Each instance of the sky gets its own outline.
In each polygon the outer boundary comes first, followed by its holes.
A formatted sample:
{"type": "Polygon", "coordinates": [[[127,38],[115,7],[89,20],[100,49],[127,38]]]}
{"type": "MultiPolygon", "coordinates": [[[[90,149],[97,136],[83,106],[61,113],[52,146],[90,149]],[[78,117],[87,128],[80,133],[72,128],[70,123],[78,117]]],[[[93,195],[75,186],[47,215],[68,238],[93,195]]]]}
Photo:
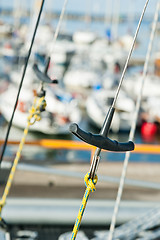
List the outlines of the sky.
{"type": "MultiPolygon", "coordinates": [[[[72,12],[93,13],[108,14],[112,12],[113,11],[115,12],[119,10],[120,14],[127,14],[134,13],[139,14],[141,13],[143,8],[146,1],[147,0],[68,0],[67,9],[68,12],[74,11],[72,12]]],[[[0,6],[1,8],[8,7],[13,7],[15,3],[16,4],[23,4],[23,6],[25,6],[29,7],[34,5],[34,0],[4,0],[0,0],[0,6]]],[[[61,10],[62,6],[63,6],[64,0],[45,0],[45,9],[51,9],[54,11],[61,10]]],[[[156,6],[156,4],[158,0],[150,0],[146,11],[146,14],[153,14],[155,10],[156,6]]],[[[39,1],[41,0],[37,0],[35,1],[39,1]]]]}

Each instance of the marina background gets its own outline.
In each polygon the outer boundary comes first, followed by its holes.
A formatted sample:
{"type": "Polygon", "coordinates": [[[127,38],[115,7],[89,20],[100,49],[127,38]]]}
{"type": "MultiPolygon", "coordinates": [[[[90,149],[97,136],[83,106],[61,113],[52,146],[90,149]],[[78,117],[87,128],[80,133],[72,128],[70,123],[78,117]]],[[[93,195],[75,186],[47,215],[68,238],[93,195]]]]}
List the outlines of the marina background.
{"type": "MultiPolygon", "coordinates": [[[[134,33],[136,28],[140,13],[141,12],[145,1],[128,1],[124,4],[126,8],[122,7],[125,1],[88,1],[77,1],[73,0],[68,2],[64,20],[60,31],[72,34],[77,30],[87,30],[95,32],[100,36],[105,37],[106,29],[109,27],[112,10],[115,16],[119,11],[120,20],[117,31],[118,37],[129,32],[134,33]],[[72,15],[77,16],[76,14],[84,17],[81,19],[72,20],[67,16],[72,15]],[[92,16],[102,16],[102,19],[98,20],[92,20],[92,16]],[[119,6],[115,6],[117,2],[119,3],[119,6]],[[86,16],[90,16],[87,19],[86,16]]],[[[44,160],[49,158],[56,162],[61,161],[75,161],[76,158],[86,162],[90,161],[90,154],[85,152],[75,152],[73,151],[67,154],[62,150],[60,154],[50,150],[41,150],[43,149],[37,151],[33,150],[28,155],[27,151],[23,153],[23,157],[27,159],[31,158],[33,159],[44,160]]],[[[133,53],[134,56],[144,57],[147,50],[151,24],[155,9],[156,1],[150,1],[138,36],[138,40],[139,44],[133,53]]],[[[27,10],[32,12],[33,5],[33,1],[9,1],[1,0],[0,7],[1,12],[0,16],[0,20],[5,21],[9,23],[13,23],[13,19],[12,12],[15,6],[19,6],[19,9],[27,10]]],[[[46,13],[51,12],[51,14],[57,13],[49,19],[44,15],[42,19],[42,23],[50,21],[49,23],[56,29],[58,19],[55,19],[60,13],[64,1],[46,1],[44,7],[44,12],[46,13]]],[[[131,157],[131,161],[147,161],[159,162],[159,156],[155,154],[151,155],[145,154],[146,155],[133,154],[131,157]]],[[[33,140],[41,138],[58,138],[76,140],[78,139],[69,133],[68,136],[49,136],[38,133],[29,133],[28,139],[33,140]]],[[[124,154],[105,153],[103,157],[103,161],[123,161],[124,154]]],[[[127,141],[128,137],[128,132],[124,132],[117,134],[110,133],[111,137],[121,141],[127,141]]],[[[98,132],[98,130],[89,125],[86,117],[84,115],[81,127],[89,131],[98,132]]],[[[16,135],[16,140],[21,138],[22,131],[13,127],[10,134],[10,139],[14,140],[16,135]]],[[[5,135],[7,124],[1,116],[0,125],[1,123],[0,131],[1,139],[3,139],[5,135]]],[[[153,51],[153,55],[159,48],[159,35],[156,35],[156,39],[154,40],[153,51]]],[[[144,143],[139,130],[136,130],[135,143],[144,143]]],[[[29,16],[24,17],[20,15],[20,22],[29,24],[29,16]]],[[[12,147],[8,147],[6,154],[10,156],[13,154],[12,147]]],[[[132,68],[131,71],[139,71],[143,69],[142,65],[138,67],[132,68]]],[[[154,144],[159,144],[159,136],[156,136],[152,142],[154,144]]],[[[1,72],[6,65],[3,60],[1,60],[1,72]]],[[[125,85],[125,78],[124,83],[125,85]]]]}
{"type": "MultiPolygon", "coordinates": [[[[57,134],[50,135],[38,132],[29,132],[27,139],[28,144],[25,145],[22,154],[18,167],[7,205],[4,207],[3,216],[10,224],[10,232],[14,239],[19,239],[24,238],[22,234],[31,236],[26,239],[57,239],[63,233],[70,231],[79,206],[80,199],[84,191],[83,176],[88,170],[92,153],[91,151],[58,149],[50,149],[38,144],[41,140],[48,139],[73,140],[80,141],[68,130],[68,134],[57,134]],[[32,142],[37,140],[37,145],[33,145],[32,142]]],[[[116,33],[118,37],[122,36],[127,33],[134,35],[137,25],[138,20],[145,2],[144,0],[127,1],[123,0],[119,1],[91,0],[87,1],[69,0],[65,17],[61,28],[61,32],[72,37],[75,31],[80,30],[95,32],[102,38],[106,39],[106,30],[111,27],[115,27],[112,14],[112,10],[115,16],[119,12],[120,19],[116,33]]],[[[118,224],[138,216],[141,212],[145,212],[159,202],[159,153],[150,153],[144,152],[143,154],[137,153],[131,154],[130,161],[120,216],[118,224]]],[[[89,220],[86,225],[82,225],[82,229],[89,238],[95,236],[95,230],[106,230],[110,223],[113,207],[113,199],[116,199],[117,188],[124,158],[124,153],[115,153],[103,151],[101,155],[101,160],[98,175],[100,180],[97,186],[97,190],[93,195],[88,203],[87,216],[89,216],[89,220]]],[[[30,13],[32,16],[34,1],[13,1],[0,0],[0,21],[9,23],[10,24],[17,23],[17,18],[12,16],[12,12],[19,12],[18,20],[20,24],[30,24],[30,13]]],[[[157,1],[149,1],[148,8],[138,36],[138,42],[133,55],[138,61],[144,60],[147,49],[153,17],[157,1]]],[[[55,31],[57,24],[59,15],[64,1],[60,0],[56,1],[48,1],[45,2],[45,8],[41,23],[49,23],[55,31]]],[[[160,137],[159,132],[150,139],[143,139],[139,126],[136,131],[135,140],[135,144],[152,144],[159,147],[160,141],[160,137]]],[[[81,128],[94,133],[99,133],[99,130],[89,123],[86,113],[83,108],[81,128]]],[[[4,162],[11,163],[14,159],[17,149],[17,145],[7,145],[4,162]]],[[[115,139],[122,142],[128,141],[129,131],[121,131],[117,133],[111,131],[109,135],[111,139],[115,139]]],[[[20,141],[23,130],[13,126],[9,136],[9,140],[20,141]]],[[[6,133],[8,124],[4,117],[0,114],[0,140],[4,140],[6,133]]],[[[159,38],[159,32],[157,31],[152,53],[152,60],[150,65],[151,71],[154,67],[153,60],[156,52],[160,51],[159,38]]],[[[14,66],[0,56],[0,75],[7,69],[5,68],[14,70],[14,66]]],[[[143,72],[143,64],[139,64],[129,69],[128,74],[143,72]]],[[[1,42],[0,47],[6,44],[6,39],[1,38],[1,42]]],[[[6,175],[3,180],[1,177],[1,183],[5,183],[6,175]]],[[[151,218],[147,216],[147,221],[151,218]]],[[[155,224],[160,222],[155,220],[155,224]]],[[[7,72],[11,75],[12,71],[7,72]]]]}

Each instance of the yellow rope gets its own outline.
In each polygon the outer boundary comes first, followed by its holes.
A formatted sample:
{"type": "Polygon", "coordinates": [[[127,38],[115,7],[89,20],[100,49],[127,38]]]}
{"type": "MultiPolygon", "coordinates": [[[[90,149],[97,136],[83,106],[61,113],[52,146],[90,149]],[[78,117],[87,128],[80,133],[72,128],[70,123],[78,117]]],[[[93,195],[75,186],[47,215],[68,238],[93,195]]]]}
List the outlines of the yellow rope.
{"type": "Polygon", "coordinates": [[[34,103],[30,110],[29,109],[30,116],[29,114],[28,120],[30,123],[30,125],[33,125],[36,121],[40,121],[41,117],[40,116],[41,108],[44,110],[46,106],[46,102],[44,97],[41,97],[38,102],[36,107],[36,103],[37,99],[35,97],[34,102],[34,103]]]}
{"type": "MultiPolygon", "coordinates": [[[[13,163],[8,179],[4,190],[3,195],[0,201],[0,215],[3,207],[5,205],[6,199],[9,193],[9,191],[11,187],[16,169],[18,163],[20,158],[24,143],[25,143],[26,136],[27,136],[30,125],[31,125],[37,121],[41,120],[40,119],[40,115],[41,109],[45,109],[46,103],[44,97],[41,97],[37,103],[37,98],[35,97],[33,105],[29,111],[30,114],[27,121],[27,125],[25,129],[24,130],[23,135],[20,142],[19,147],[17,151],[16,156],[13,163]]],[[[2,220],[1,215],[0,217],[0,221],[2,220]]]]}
{"type": "Polygon", "coordinates": [[[92,179],[89,179],[89,172],[85,175],[84,179],[86,187],[86,188],[83,198],[79,211],[77,218],[75,222],[74,226],[70,240],[75,240],[80,227],[81,222],[83,215],[84,211],[86,207],[87,202],[90,194],[90,192],[92,192],[96,190],[95,186],[98,180],[98,178],[96,174],[95,177],[92,181],[92,179]]]}

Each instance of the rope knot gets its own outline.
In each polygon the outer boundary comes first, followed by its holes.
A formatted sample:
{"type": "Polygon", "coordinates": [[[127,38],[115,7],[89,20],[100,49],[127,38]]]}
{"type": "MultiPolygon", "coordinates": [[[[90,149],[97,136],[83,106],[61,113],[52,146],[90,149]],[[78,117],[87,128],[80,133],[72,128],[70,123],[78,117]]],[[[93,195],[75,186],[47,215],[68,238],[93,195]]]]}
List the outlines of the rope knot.
{"type": "Polygon", "coordinates": [[[41,119],[41,112],[45,111],[46,106],[46,102],[44,98],[44,96],[40,98],[37,104],[36,103],[36,99],[35,97],[34,103],[30,110],[29,109],[30,116],[29,114],[28,121],[31,126],[32,125],[37,121],[40,121],[41,119]]]}
{"type": "Polygon", "coordinates": [[[89,172],[85,175],[84,180],[86,187],[88,187],[89,186],[92,192],[96,190],[96,187],[95,186],[98,180],[98,178],[96,174],[93,180],[91,179],[89,179],[89,172]]]}

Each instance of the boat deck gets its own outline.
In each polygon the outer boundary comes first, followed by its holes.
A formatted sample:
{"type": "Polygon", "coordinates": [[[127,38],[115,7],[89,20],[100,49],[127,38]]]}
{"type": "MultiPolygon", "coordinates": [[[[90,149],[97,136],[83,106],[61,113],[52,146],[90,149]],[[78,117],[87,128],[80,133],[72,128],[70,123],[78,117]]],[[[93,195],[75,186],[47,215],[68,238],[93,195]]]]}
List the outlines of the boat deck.
{"type": "MultiPolygon", "coordinates": [[[[30,225],[45,226],[47,225],[70,226],[70,232],[76,218],[81,201],[85,188],[83,181],[83,177],[89,168],[89,164],[82,163],[68,164],[70,163],[56,165],[48,168],[45,166],[31,167],[32,171],[26,168],[27,165],[19,163],[11,190],[5,206],[3,207],[2,216],[6,222],[14,226],[21,225],[25,226],[30,225]]],[[[130,220],[152,209],[156,206],[159,206],[160,190],[158,189],[160,180],[158,163],[130,163],[128,169],[126,182],[117,221],[117,224],[121,224],[130,220]],[[137,180],[129,182],[129,179],[137,180]],[[145,185],[146,181],[150,188],[145,185]]],[[[90,198],[88,202],[86,212],[84,215],[83,226],[102,226],[110,224],[117,193],[119,179],[122,167],[122,163],[101,162],[98,171],[99,180],[97,184],[97,188],[95,192],[90,194],[90,198]]]]}
{"type": "MultiPolygon", "coordinates": [[[[42,198],[76,198],[81,199],[84,193],[85,187],[83,179],[86,173],[89,171],[90,165],[86,163],[61,164],[48,167],[42,165],[38,166],[27,167],[27,165],[20,163],[17,170],[12,187],[10,192],[9,197],[42,198]]],[[[123,193],[122,200],[141,201],[159,201],[160,197],[160,189],[159,185],[160,181],[159,168],[159,163],[135,163],[131,162],[129,164],[126,178],[126,182],[123,193]]],[[[99,178],[95,192],[91,194],[91,199],[98,199],[113,200],[116,198],[119,181],[123,164],[119,162],[101,162],[99,166],[98,173],[99,178]]],[[[1,192],[3,191],[3,185],[0,186],[1,192]]]]}

